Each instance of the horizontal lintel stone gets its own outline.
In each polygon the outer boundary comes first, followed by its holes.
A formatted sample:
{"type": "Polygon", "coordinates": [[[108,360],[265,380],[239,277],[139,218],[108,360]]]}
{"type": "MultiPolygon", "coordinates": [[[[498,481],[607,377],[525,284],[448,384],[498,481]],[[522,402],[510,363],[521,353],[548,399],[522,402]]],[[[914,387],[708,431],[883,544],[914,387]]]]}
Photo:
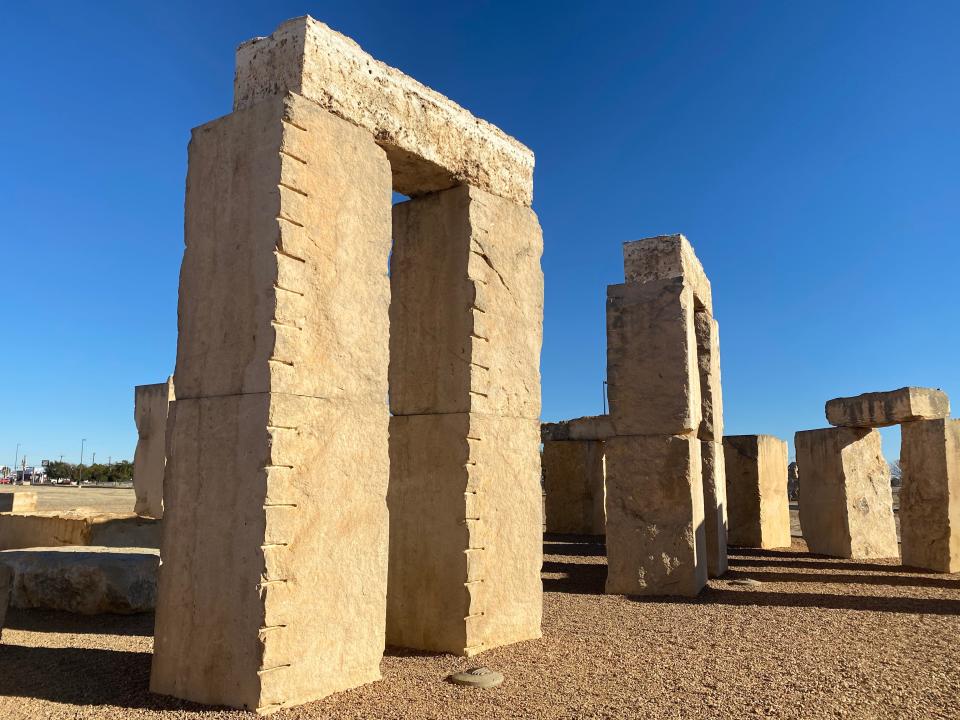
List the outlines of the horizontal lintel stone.
{"type": "Polygon", "coordinates": [[[915,387],[905,387],[893,391],[865,393],[855,397],[837,398],[828,401],[825,406],[826,418],[831,425],[843,427],[883,427],[918,420],[943,419],[950,415],[949,397],[939,389],[915,387]]]}

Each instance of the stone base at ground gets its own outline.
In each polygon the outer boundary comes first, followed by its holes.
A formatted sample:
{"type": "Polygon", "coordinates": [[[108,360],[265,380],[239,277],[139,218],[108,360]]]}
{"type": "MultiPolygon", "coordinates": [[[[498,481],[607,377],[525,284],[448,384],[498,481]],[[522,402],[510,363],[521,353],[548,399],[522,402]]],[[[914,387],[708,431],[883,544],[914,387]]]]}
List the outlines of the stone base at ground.
{"type": "Polygon", "coordinates": [[[938,389],[913,387],[906,387],[892,391],[867,393],[853,397],[832,399],[826,403],[825,409],[827,420],[831,425],[838,426],[871,428],[888,426],[900,423],[924,419],[941,419],[949,416],[950,408],[948,396],[938,389]]]}
{"type": "Polygon", "coordinates": [[[723,446],[720,442],[700,441],[705,523],[705,545],[707,557],[708,576],[715,578],[723,575],[727,572],[728,518],[724,456],[723,446]]]}
{"type": "Polygon", "coordinates": [[[936,420],[909,422],[902,425],[902,447],[901,451],[902,485],[900,496],[900,519],[903,565],[950,573],[960,572],[960,420],[936,420]]]}
{"type": "Polygon", "coordinates": [[[799,514],[803,535],[811,552],[842,558],[891,558],[899,555],[893,509],[889,467],[881,452],[881,438],[878,431],[861,428],[838,427],[798,432],[794,438],[798,467],[803,480],[799,488],[799,514]]]}
{"type": "Polygon", "coordinates": [[[10,605],[16,608],[41,608],[85,614],[115,613],[124,614],[149,611],[155,608],[159,550],[141,548],[74,547],[41,547],[0,552],[0,566],[8,567],[12,574],[10,605]]]}
{"type": "Polygon", "coordinates": [[[0,514],[0,550],[40,547],[79,546],[92,546],[159,548],[161,521],[137,516],[132,513],[103,513],[80,510],[67,511],[46,511],[27,513],[0,514]]]}
{"type": "Polygon", "coordinates": [[[608,560],[607,594],[696,596],[706,583],[707,577],[703,492],[701,474],[700,441],[690,436],[627,436],[611,438],[606,444],[607,480],[607,527],[606,540],[608,560]]]}
{"type": "Polygon", "coordinates": [[[728,542],[734,546],[769,548],[789,547],[791,543],[789,508],[786,483],[787,465],[787,443],[770,435],[724,436],[723,441],[727,488],[728,542]]]}
{"type": "Polygon", "coordinates": [[[37,496],[35,492],[28,492],[17,491],[0,493],[0,513],[12,512],[17,513],[32,512],[36,510],[37,504],[37,496]]]}
{"type": "Polygon", "coordinates": [[[605,479],[603,443],[598,441],[546,441],[543,448],[542,459],[545,499],[546,532],[601,535],[605,534],[605,479]]]}

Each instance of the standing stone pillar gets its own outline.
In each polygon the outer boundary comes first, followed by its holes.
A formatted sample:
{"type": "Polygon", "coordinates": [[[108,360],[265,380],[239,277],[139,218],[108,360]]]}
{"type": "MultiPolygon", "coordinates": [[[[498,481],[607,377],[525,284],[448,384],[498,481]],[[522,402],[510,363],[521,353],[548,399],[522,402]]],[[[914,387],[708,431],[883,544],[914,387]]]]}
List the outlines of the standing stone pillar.
{"type": "Polygon", "coordinates": [[[736,546],[766,548],[791,547],[790,519],[786,483],[788,451],[786,442],[770,435],[724,436],[723,445],[726,473],[729,526],[729,544],[736,546]]]}
{"type": "Polygon", "coordinates": [[[721,577],[727,570],[728,518],[725,471],[722,442],[723,434],[723,423],[719,347],[719,325],[708,308],[700,303],[694,314],[701,399],[701,419],[697,435],[701,442],[701,458],[705,519],[706,552],[709,577],[721,577]]]}
{"type": "Polygon", "coordinates": [[[607,295],[608,391],[614,436],[607,441],[607,593],[670,595],[696,595],[706,583],[707,571],[701,443],[697,436],[703,418],[695,320],[696,308],[709,306],[709,285],[685,237],[669,236],[624,244],[626,284],[609,286],[607,295]]]}
{"type": "Polygon", "coordinates": [[[544,439],[542,458],[545,497],[546,527],[547,533],[564,533],[594,535],[605,535],[605,476],[604,445],[603,441],[579,440],[548,440],[544,439]]]}
{"type": "Polygon", "coordinates": [[[902,561],[904,565],[948,573],[960,572],[960,420],[938,419],[903,422],[901,459],[903,475],[900,497],[900,523],[902,546],[902,561]]]}
{"type": "Polygon", "coordinates": [[[878,430],[850,427],[837,427],[797,432],[794,438],[798,467],[803,479],[799,488],[799,515],[804,538],[811,552],[837,557],[862,559],[897,557],[898,548],[893,510],[889,467],[881,452],[881,438],[878,430]]]}
{"type": "Polygon", "coordinates": [[[135,453],[133,482],[136,499],[134,510],[137,514],[162,519],[163,511],[163,480],[166,461],[166,448],[165,437],[170,403],[174,400],[173,378],[169,377],[166,383],[135,386],[135,421],[138,432],[138,440],[135,453]]]}
{"type": "Polygon", "coordinates": [[[391,260],[390,405],[390,549],[387,640],[392,645],[471,655],[496,646],[541,636],[542,496],[540,482],[540,393],[539,358],[542,334],[542,235],[533,210],[468,185],[413,198],[394,207],[394,248],[391,260]]]}
{"type": "Polygon", "coordinates": [[[171,411],[165,483],[166,497],[151,690],[191,700],[268,712],[378,679],[386,610],[388,437],[387,385],[391,167],[370,134],[294,94],[272,97],[194,130],[189,150],[184,255],[180,279],[177,397],[171,411]]]}

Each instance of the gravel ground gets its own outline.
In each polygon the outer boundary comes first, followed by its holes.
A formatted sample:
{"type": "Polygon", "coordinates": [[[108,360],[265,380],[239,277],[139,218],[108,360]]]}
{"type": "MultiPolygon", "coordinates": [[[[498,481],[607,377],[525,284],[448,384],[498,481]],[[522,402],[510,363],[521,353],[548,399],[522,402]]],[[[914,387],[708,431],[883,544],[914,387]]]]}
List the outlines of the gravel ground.
{"type": "MultiPolygon", "coordinates": [[[[842,561],[810,556],[799,539],[789,551],[741,550],[731,554],[731,572],[695,599],[633,599],[602,595],[605,567],[602,545],[553,535],[546,541],[544,639],[494,650],[470,661],[452,656],[389,651],[382,663],[383,681],[278,714],[274,718],[479,718],[960,718],[960,577],[910,572],[890,561],[842,561]],[[492,690],[464,689],[442,681],[447,674],[479,662],[505,673],[505,684],[492,690]],[[747,577],[763,582],[757,586],[737,586],[729,581],[747,577]]],[[[0,649],[0,718],[148,718],[204,720],[251,717],[234,711],[213,710],[147,693],[153,616],[84,618],[36,611],[11,611],[0,649]]]]}

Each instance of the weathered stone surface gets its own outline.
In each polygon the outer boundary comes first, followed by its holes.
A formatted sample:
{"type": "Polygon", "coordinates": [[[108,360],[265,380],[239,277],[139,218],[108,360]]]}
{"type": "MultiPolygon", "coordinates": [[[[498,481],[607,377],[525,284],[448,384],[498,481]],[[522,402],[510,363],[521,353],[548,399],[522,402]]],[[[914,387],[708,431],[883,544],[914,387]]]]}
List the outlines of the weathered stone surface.
{"type": "Polygon", "coordinates": [[[605,471],[603,441],[544,441],[542,457],[546,516],[546,531],[550,533],[562,533],[603,535],[605,531],[605,471]]]}
{"type": "Polygon", "coordinates": [[[698,430],[701,418],[700,384],[694,321],[694,298],[691,290],[681,278],[638,284],[611,285],[607,292],[607,372],[610,415],[616,435],[683,434],[698,430]]]}
{"type": "Polygon", "coordinates": [[[897,557],[898,549],[893,511],[889,467],[881,452],[881,435],[874,429],[837,427],[798,432],[795,436],[797,462],[803,479],[799,489],[799,515],[804,538],[811,552],[844,558],[876,558],[897,557]]]}
{"type": "Polygon", "coordinates": [[[249,108],[272,96],[292,92],[304,96],[330,112],[366,130],[388,153],[394,173],[393,185],[397,191],[410,196],[468,184],[522,205],[530,206],[532,199],[533,152],[494,126],[478,118],[440,94],[368,55],[352,40],[307,16],[286,21],[269,37],[252,39],[237,49],[234,109],[249,108]]]}
{"type": "Polygon", "coordinates": [[[540,417],[540,358],[543,310],[542,235],[534,211],[471,187],[461,186],[394,205],[394,247],[391,259],[390,350],[389,401],[394,415],[475,412],[529,418],[540,417]]]}
{"type": "Polygon", "coordinates": [[[794,501],[798,499],[799,495],[799,465],[795,462],[793,462],[788,465],[787,472],[787,491],[789,500],[794,501]]]}
{"type": "Polygon", "coordinates": [[[724,436],[723,441],[727,489],[728,517],[728,541],[730,545],[763,548],[790,547],[791,541],[789,507],[784,480],[787,468],[787,443],[770,435],[724,436]]]}
{"type": "Polygon", "coordinates": [[[691,288],[699,306],[712,315],[712,299],[711,286],[700,262],[687,238],[680,234],[653,237],[624,243],[623,248],[625,276],[625,283],[644,283],[675,278],[684,278],[691,288]]]}
{"type": "Polygon", "coordinates": [[[703,492],[701,473],[700,441],[690,436],[654,436],[613,437],[606,442],[607,482],[607,525],[606,542],[608,559],[607,594],[696,596],[707,582],[707,571],[703,492]]]}
{"type": "Polygon", "coordinates": [[[694,317],[695,323],[701,404],[701,419],[698,431],[699,439],[721,442],[723,434],[723,416],[719,343],[719,327],[717,322],[706,310],[697,310],[694,317]]]}
{"type": "Polygon", "coordinates": [[[12,573],[11,606],[18,608],[43,608],[85,614],[115,613],[128,614],[153,610],[155,606],[158,568],[160,559],[158,550],[144,548],[82,547],[41,547],[0,552],[0,567],[8,567],[12,573]]]}
{"type": "Polygon", "coordinates": [[[6,512],[23,513],[35,511],[37,506],[37,496],[36,492],[22,491],[13,491],[9,492],[0,492],[0,512],[6,512]]]}
{"type": "Polygon", "coordinates": [[[387,642],[392,645],[470,655],[504,644],[540,637],[542,602],[542,508],[538,446],[540,424],[535,420],[458,413],[391,417],[390,424],[390,563],[387,620],[387,642]]]}
{"type": "Polygon", "coordinates": [[[722,443],[711,441],[700,441],[704,506],[705,528],[705,547],[708,572],[709,577],[719,577],[727,572],[728,523],[724,455],[722,443]]]}
{"type": "Polygon", "coordinates": [[[189,398],[243,393],[276,392],[383,403],[387,391],[389,278],[386,271],[391,244],[391,185],[389,161],[368,133],[300,98],[290,95],[270,100],[194,129],[190,146],[186,198],[185,251],[181,270],[176,377],[177,397],[189,398]]]}
{"type": "Polygon", "coordinates": [[[949,397],[939,389],[912,387],[904,387],[894,391],[867,393],[853,397],[832,399],[826,403],[825,410],[827,419],[830,424],[836,426],[872,428],[888,426],[901,423],[924,419],[939,419],[948,417],[950,412],[949,397]]]}
{"type": "Polygon", "coordinates": [[[5,622],[5,618],[10,599],[12,580],[12,571],[5,565],[0,564],[0,639],[2,639],[2,632],[5,622]]]}
{"type": "Polygon", "coordinates": [[[543,442],[554,441],[602,441],[615,435],[609,414],[599,416],[588,416],[562,421],[541,424],[541,438],[543,442]]]}
{"type": "Polygon", "coordinates": [[[137,516],[133,513],[104,513],[80,509],[69,511],[46,511],[23,513],[0,514],[0,550],[37,547],[76,546],[95,546],[159,548],[161,525],[159,520],[137,516]]]}
{"type": "Polygon", "coordinates": [[[904,423],[902,427],[902,447],[901,452],[902,488],[900,494],[900,523],[903,565],[950,573],[960,572],[960,420],[939,419],[904,423]]]}
{"type": "Polygon", "coordinates": [[[388,528],[386,489],[388,476],[387,417],[383,403],[368,405],[276,393],[179,400],[172,405],[165,487],[167,502],[164,523],[151,690],[211,704],[227,704],[266,712],[378,679],[384,639],[388,528]]]}
{"type": "Polygon", "coordinates": [[[166,426],[169,404],[174,398],[173,378],[171,377],[164,383],[135,386],[135,421],[138,432],[138,439],[134,461],[134,488],[136,497],[134,510],[137,514],[161,519],[163,511],[163,475],[166,462],[165,449],[166,426]]]}

